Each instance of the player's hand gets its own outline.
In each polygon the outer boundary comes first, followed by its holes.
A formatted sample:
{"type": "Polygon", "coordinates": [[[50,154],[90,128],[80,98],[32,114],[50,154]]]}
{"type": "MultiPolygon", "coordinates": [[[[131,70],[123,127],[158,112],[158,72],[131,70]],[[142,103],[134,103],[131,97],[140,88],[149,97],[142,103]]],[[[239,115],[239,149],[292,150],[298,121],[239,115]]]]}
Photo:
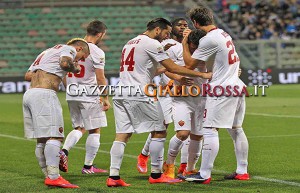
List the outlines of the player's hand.
{"type": "Polygon", "coordinates": [[[194,80],[192,78],[184,77],[185,76],[181,77],[179,81],[180,85],[183,85],[190,86],[194,84],[194,80]]]}
{"type": "Polygon", "coordinates": [[[183,32],[183,37],[188,37],[188,36],[191,32],[192,30],[188,28],[186,28],[183,32]]]}
{"type": "Polygon", "coordinates": [[[177,44],[175,43],[173,44],[169,43],[164,46],[164,51],[166,51],[171,47],[177,44]]]}
{"type": "Polygon", "coordinates": [[[110,102],[109,101],[108,97],[106,97],[102,99],[103,108],[102,109],[103,111],[107,111],[111,106],[110,102]]]}
{"type": "Polygon", "coordinates": [[[188,28],[186,28],[183,32],[183,38],[182,43],[183,45],[187,44],[187,41],[188,37],[192,30],[188,28]]]}
{"type": "Polygon", "coordinates": [[[238,76],[240,77],[242,73],[242,69],[240,67],[238,71],[238,76]]]}
{"type": "Polygon", "coordinates": [[[199,77],[202,77],[204,79],[211,79],[212,77],[212,72],[204,72],[206,73],[202,72],[201,74],[203,74],[199,77]]]}
{"type": "Polygon", "coordinates": [[[81,71],[81,67],[78,63],[78,61],[75,61],[74,64],[74,72],[72,73],[76,73],[75,74],[80,72],[81,71]]]}

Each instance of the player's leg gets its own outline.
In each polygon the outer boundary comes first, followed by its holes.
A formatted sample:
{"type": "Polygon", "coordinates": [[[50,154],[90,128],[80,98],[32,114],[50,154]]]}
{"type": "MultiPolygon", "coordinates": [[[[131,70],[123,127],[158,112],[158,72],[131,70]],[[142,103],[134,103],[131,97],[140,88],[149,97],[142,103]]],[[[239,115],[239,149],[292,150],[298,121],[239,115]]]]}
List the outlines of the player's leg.
{"type": "MultiPolygon", "coordinates": [[[[143,148],[141,153],[138,157],[137,164],[137,170],[141,173],[145,174],[148,170],[147,166],[149,155],[149,148],[151,141],[151,134],[150,132],[143,148]]],[[[164,123],[166,128],[168,128],[168,125],[173,122],[172,113],[172,98],[170,97],[161,97],[160,99],[159,97],[159,102],[162,108],[163,113],[164,117],[164,123]]]]}
{"type": "Polygon", "coordinates": [[[185,174],[185,175],[189,173],[193,173],[196,171],[195,166],[198,161],[199,158],[202,150],[203,136],[203,122],[205,117],[204,113],[205,109],[206,98],[202,97],[198,98],[196,104],[194,111],[194,114],[192,122],[192,128],[190,136],[190,143],[188,151],[188,161],[187,168],[185,174]]]}
{"type": "Polygon", "coordinates": [[[233,125],[233,127],[227,130],[232,138],[233,140],[235,151],[236,158],[237,162],[237,167],[236,171],[232,174],[225,176],[225,179],[250,180],[250,177],[247,170],[248,164],[248,152],[249,146],[247,138],[243,130],[242,125],[244,117],[245,111],[245,98],[241,97],[238,104],[233,125]]]}
{"type": "MultiPolygon", "coordinates": [[[[34,126],[32,114],[30,109],[30,105],[27,103],[31,103],[30,98],[30,97],[31,91],[29,91],[25,93],[23,99],[23,109],[24,125],[24,129],[25,137],[28,138],[35,138],[34,132],[34,126]]],[[[45,176],[46,177],[47,177],[47,173],[45,156],[44,154],[45,144],[47,139],[43,138],[41,139],[37,139],[36,149],[35,150],[35,154],[42,171],[45,176]]]]}
{"type": "Polygon", "coordinates": [[[127,141],[128,141],[132,134],[133,133],[117,133],[114,141],[110,151],[111,158],[111,162],[110,167],[109,177],[106,182],[108,187],[128,186],[131,185],[124,182],[120,177],[120,170],[123,158],[124,152],[126,145],[127,141]]]}
{"type": "Polygon", "coordinates": [[[81,112],[82,115],[85,128],[89,133],[89,134],[86,140],[86,152],[84,164],[82,171],[83,174],[102,173],[106,172],[108,171],[93,166],[93,163],[99,149],[100,145],[100,131],[101,131],[100,127],[106,127],[107,125],[107,121],[105,112],[101,109],[103,108],[99,101],[94,102],[96,103],[90,102],[82,102],[83,109],[82,107],[81,112]]]}
{"type": "Polygon", "coordinates": [[[35,152],[36,157],[41,168],[43,173],[44,173],[44,174],[46,178],[48,174],[47,173],[46,161],[44,152],[46,144],[47,139],[45,138],[39,138],[38,140],[37,138],[37,142],[35,152]]]}
{"type": "Polygon", "coordinates": [[[63,147],[61,151],[60,152],[60,162],[59,169],[63,172],[67,172],[68,170],[68,158],[69,152],[77,143],[85,132],[82,115],[81,116],[81,111],[82,105],[80,101],[68,101],[68,105],[72,123],[72,127],[74,128],[67,136],[63,145],[63,147]]]}
{"type": "Polygon", "coordinates": [[[62,150],[63,150],[67,155],[71,148],[73,148],[80,139],[85,132],[84,126],[83,123],[83,119],[81,114],[81,110],[80,110],[82,105],[81,102],[77,101],[68,101],[68,106],[71,118],[73,130],[68,134],[65,140],[62,150]]]}
{"type": "Polygon", "coordinates": [[[180,155],[181,153],[180,161],[180,165],[177,172],[178,174],[182,174],[185,169],[186,169],[188,160],[188,154],[189,156],[188,152],[190,141],[190,137],[188,137],[183,143],[182,145],[180,155]]]}
{"type": "Polygon", "coordinates": [[[116,99],[117,100],[113,100],[113,108],[115,117],[116,135],[116,136],[110,151],[111,159],[109,176],[107,180],[106,181],[107,186],[109,187],[130,186],[130,184],[128,184],[120,178],[120,170],[125,149],[127,141],[128,141],[134,131],[132,124],[132,122],[129,114],[130,108],[129,109],[124,105],[124,101],[125,100],[121,99],[120,100],[116,99]]]}
{"type": "Polygon", "coordinates": [[[169,145],[168,151],[168,155],[166,161],[164,165],[164,174],[172,178],[176,177],[175,176],[175,168],[174,166],[176,157],[181,149],[184,142],[188,137],[190,133],[191,127],[191,122],[192,110],[189,106],[185,101],[178,100],[174,100],[173,104],[174,106],[174,115],[173,113],[174,121],[174,125],[176,133],[171,139],[169,145]]]}

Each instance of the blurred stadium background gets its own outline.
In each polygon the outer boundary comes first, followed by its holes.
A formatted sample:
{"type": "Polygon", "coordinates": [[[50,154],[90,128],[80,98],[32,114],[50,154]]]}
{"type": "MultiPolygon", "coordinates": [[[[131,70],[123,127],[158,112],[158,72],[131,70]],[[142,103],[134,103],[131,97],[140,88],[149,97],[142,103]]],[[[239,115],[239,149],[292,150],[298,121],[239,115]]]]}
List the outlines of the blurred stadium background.
{"type": "MultiPolygon", "coordinates": [[[[74,37],[83,37],[85,33],[85,26],[93,19],[99,19],[105,22],[109,28],[104,41],[99,45],[106,53],[106,70],[110,84],[118,76],[120,55],[123,45],[129,40],[145,30],[146,22],[155,17],[164,17],[171,19],[178,17],[185,17],[188,9],[197,5],[198,0],[147,0],[143,1],[135,0],[88,0],[84,1],[76,0],[50,0],[46,1],[38,0],[0,0],[0,19],[1,23],[0,34],[1,39],[0,62],[0,75],[3,88],[0,92],[23,92],[28,85],[19,81],[37,55],[45,49],[59,43],[63,43],[74,37]],[[4,83],[13,81],[18,89],[4,89],[10,85],[4,83]]],[[[244,71],[242,78],[247,84],[279,84],[300,83],[300,31],[300,4],[299,0],[219,0],[211,0],[209,1],[200,1],[214,10],[217,25],[230,33],[234,40],[241,59],[241,66],[244,71]]]]}
{"type": "MultiPolygon", "coordinates": [[[[130,192],[134,193],[147,192],[151,193],[156,192],[164,193],[175,192],[234,192],[238,193],[245,192],[253,193],[268,192],[277,193],[288,192],[292,193],[300,192],[300,142],[299,138],[300,112],[300,41],[299,37],[300,17],[300,0],[211,0],[201,2],[213,9],[217,25],[232,35],[241,60],[241,66],[243,70],[242,78],[248,85],[259,84],[273,85],[267,90],[267,97],[247,97],[247,110],[244,125],[250,144],[249,161],[249,169],[252,179],[246,182],[222,180],[224,173],[232,172],[236,168],[232,140],[224,130],[220,129],[220,151],[215,163],[212,185],[206,186],[183,183],[174,186],[158,185],[150,185],[147,180],[147,175],[142,176],[135,170],[136,158],[140,151],[148,134],[135,135],[127,145],[121,173],[128,182],[134,185],[128,189],[110,189],[105,186],[106,174],[96,176],[86,176],[79,173],[84,158],[85,136],[76,146],[70,156],[70,172],[62,175],[82,188],[75,192],[130,192]]],[[[39,53],[45,49],[64,42],[74,37],[83,37],[85,33],[85,27],[92,19],[99,19],[107,24],[108,30],[104,41],[99,45],[106,53],[106,75],[110,84],[115,84],[118,80],[118,74],[122,47],[130,39],[143,32],[148,21],[156,17],[165,17],[171,20],[177,17],[185,17],[188,9],[197,5],[198,0],[80,0],[0,0],[0,35],[1,41],[0,48],[0,139],[0,192],[61,192],[61,189],[52,189],[45,187],[40,170],[34,156],[35,141],[23,139],[22,94],[29,86],[29,82],[24,81],[24,74],[39,53]],[[3,93],[21,93],[19,94],[1,94],[3,93]]],[[[113,110],[107,112],[108,127],[102,130],[101,147],[95,161],[98,166],[108,169],[110,161],[109,153],[114,136],[114,119],[113,110]]],[[[65,92],[58,93],[63,108],[66,133],[72,130],[69,112],[65,99],[65,92]]],[[[173,135],[171,128],[168,138],[173,135]]],[[[75,190],[62,190],[67,193],[75,190]]],[[[253,86],[248,89],[253,93],[253,86]]]]}

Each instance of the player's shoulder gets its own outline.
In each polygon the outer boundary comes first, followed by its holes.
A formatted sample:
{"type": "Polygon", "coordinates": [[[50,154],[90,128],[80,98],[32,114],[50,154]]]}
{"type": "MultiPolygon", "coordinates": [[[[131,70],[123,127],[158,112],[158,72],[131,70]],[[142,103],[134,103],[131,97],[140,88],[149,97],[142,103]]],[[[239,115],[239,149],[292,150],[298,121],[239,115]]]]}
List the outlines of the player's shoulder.
{"type": "Polygon", "coordinates": [[[160,43],[164,46],[168,44],[176,44],[180,43],[173,39],[166,39],[164,40],[160,43]]]}
{"type": "Polygon", "coordinates": [[[96,45],[92,43],[88,43],[90,51],[90,54],[93,55],[105,55],[104,51],[96,45]]]}

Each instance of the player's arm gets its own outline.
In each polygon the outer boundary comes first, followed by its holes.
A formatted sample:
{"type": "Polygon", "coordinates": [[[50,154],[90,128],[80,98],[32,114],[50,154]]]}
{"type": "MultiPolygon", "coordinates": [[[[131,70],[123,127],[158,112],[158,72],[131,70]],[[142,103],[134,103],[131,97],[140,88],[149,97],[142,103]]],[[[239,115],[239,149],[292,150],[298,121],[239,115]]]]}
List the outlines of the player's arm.
{"type": "Polygon", "coordinates": [[[31,81],[33,74],[33,72],[31,71],[27,71],[25,74],[24,79],[27,81],[31,81]]]}
{"type": "Polygon", "coordinates": [[[60,66],[64,71],[76,73],[80,72],[80,67],[77,62],[73,62],[73,59],[70,57],[66,56],[62,56],[60,59],[59,66],[60,64],[60,66]]]}
{"type": "Polygon", "coordinates": [[[190,86],[194,83],[193,79],[183,76],[181,76],[177,74],[171,73],[167,71],[166,73],[165,71],[165,75],[171,79],[179,82],[181,86],[182,85],[190,86]]]}
{"type": "Polygon", "coordinates": [[[155,75],[156,76],[160,75],[166,72],[166,68],[162,67],[158,67],[160,68],[157,68],[155,75]]]}
{"type": "Polygon", "coordinates": [[[206,79],[211,79],[212,75],[212,73],[210,72],[200,72],[191,70],[181,66],[176,65],[171,59],[166,59],[160,62],[167,70],[168,71],[172,73],[178,74],[183,76],[200,77],[206,79]]]}
{"type": "Polygon", "coordinates": [[[62,82],[65,88],[67,87],[66,78],[67,74],[62,80],[62,82]]]}
{"type": "Polygon", "coordinates": [[[205,62],[203,61],[192,58],[192,54],[190,53],[189,46],[187,42],[188,36],[191,31],[190,29],[186,29],[184,33],[184,37],[182,41],[183,51],[183,57],[185,65],[186,68],[194,70],[192,69],[194,69],[199,65],[205,65],[205,62]]]}
{"type": "MultiPolygon", "coordinates": [[[[96,68],[95,71],[96,76],[97,84],[101,89],[102,86],[106,86],[107,84],[104,72],[104,69],[102,69],[96,68]]],[[[103,110],[106,111],[111,107],[107,93],[107,92],[106,88],[103,93],[105,96],[104,95],[101,99],[103,103],[103,110]]]]}

